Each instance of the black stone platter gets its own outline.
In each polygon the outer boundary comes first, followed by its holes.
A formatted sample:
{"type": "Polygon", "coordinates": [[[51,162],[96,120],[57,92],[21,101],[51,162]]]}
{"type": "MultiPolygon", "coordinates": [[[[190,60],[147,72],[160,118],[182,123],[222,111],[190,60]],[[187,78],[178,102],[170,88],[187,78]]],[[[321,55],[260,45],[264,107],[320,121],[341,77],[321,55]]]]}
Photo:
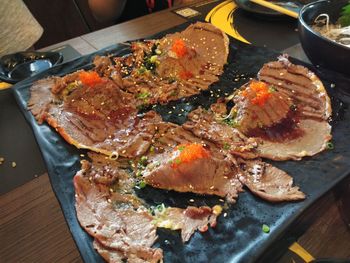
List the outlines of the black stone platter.
{"type": "MultiPolygon", "coordinates": [[[[293,223],[324,195],[348,176],[350,169],[350,112],[347,110],[350,102],[346,89],[350,88],[350,80],[346,77],[342,76],[330,71],[326,71],[305,65],[318,74],[324,83],[332,99],[333,115],[332,124],[334,149],[325,151],[311,158],[305,158],[301,161],[272,162],[278,167],[284,170],[294,177],[295,181],[307,195],[306,201],[274,204],[266,202],[252,195],[248,190],[240,195],[236,204],[230,207],[226,212],[227,216],[220,216],[216,227],[204,233],[195,233],[188,243],[182,244],[178,231],[158,230],[159,238],[154,247],[161,247],[164,251],[164,262],[255,262],[283,236],[290,228],[293,223]],[[267,224],[270,228],[270,233],[263,233],[262,224],[267,224]]],[[[85,262],[103,262],[102,258],[96,253],[92,246],[92,239],[80,226],[76,218],[73,177],[80,168],[80,154],[85,153],[68,144],[51,128],[47,125],[38,125],[32,115],[27,109],[27,102],[30,95],[29,89],[34,81],[52,75],[57,75],[61,76],[81,68],[90,68],[92,58],[97,54],[109,54],[120,56],[129,52],[128,45],[119,44],[64,64],[59,65],[15,85],[14,92],[17,101],[22,111],[33,130],[46,164],[53,189],[59,201],[71,232],[85,262]]],[[[212,85],[209,90],[195,96],[170,103],[166,105],[154,105],[152,108],[161,114],[164,120],[180,124],[185,121],[187,113],[199,106],[209,107],[219,97],[227,95],[248,81],[250,77],[254,77],[263,64],[276,59],[280,54],[264,48],[246,45],[231,39],[229,62],[225,67],[225,71],[218,82],[212,85]]],[[[194,205],[211,205],[220,201],[216,198],[158,190],[147,187],[137,192],[150,204],[158,204],[163,203],[167,206],[174,206],[185,207],[191,203],[188,199],[195,199],[194,205]]],[[[159,37],[167,33],[181,30],[187,25],[184,25],[159,34],[154,37],[159,37]]],[[[304,64],[294,59],[290,59],[297,64],[304,64]]]]}

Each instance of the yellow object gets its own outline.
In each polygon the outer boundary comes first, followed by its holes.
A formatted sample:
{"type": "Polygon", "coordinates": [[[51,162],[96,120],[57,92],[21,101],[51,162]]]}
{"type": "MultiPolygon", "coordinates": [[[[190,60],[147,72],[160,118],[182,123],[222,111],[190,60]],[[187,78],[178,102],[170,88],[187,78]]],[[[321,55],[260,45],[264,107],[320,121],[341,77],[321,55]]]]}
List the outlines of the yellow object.
{"type": "Polygon", "coordinates": [[[314,261],[314,257],[310,254],[300,245],[296,242],[295,242],[289,247],[289,251],[290,250],[296,254],[301,258],[307,263],[312,261],[313,259],[314,261]]]}
{"type": "Polygon", "coordinates": [[[0,90],[5,89],[6,89],[12,86],[11,84],[4,82],[0,82],[0,90]]]}
{"type": "Polygon", "coordinates": [[[250,0],[250,1],[262,6],[263,6],[281,13],[295,18],[298,18],[298,13],[295,12],[282,7],[267,1],[263,0],[250,0]]]}
{"type": "Polygon", "coordinates": [[[234,22],[233,15],[234,11],[238,8],[236,4],[231,0],[227,0],[218,5],[211,10],[207,15],[205,19],[206,22],[209,22],[223,31],[227,34],[245,43],[251,44],[246,39],[242,37],[239,33],[234,27],[234,22]]]}
{"type": "Polygon", "coordinates": [[[219,215],[220,215],[223,209],[222,210],[222,206],[218,205],[215,205],[212,209],[214,214],[218,216],[219,215]]]}

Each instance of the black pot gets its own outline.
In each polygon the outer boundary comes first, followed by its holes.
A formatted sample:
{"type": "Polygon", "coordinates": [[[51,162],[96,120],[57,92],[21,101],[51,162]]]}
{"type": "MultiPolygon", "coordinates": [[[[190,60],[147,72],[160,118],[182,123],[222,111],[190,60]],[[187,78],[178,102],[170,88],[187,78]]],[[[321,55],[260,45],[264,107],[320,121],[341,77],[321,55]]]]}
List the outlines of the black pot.
{"type": "Polygon", "coordinates": [[[349,0],[332,1],[328,0],[323,0],[315,2],[306,5],[302,8],[299,14],[298,25],[299,35],[300,41],[305,52],[309,59],[314,65],[334,70],[350,76],[350,48],[337,43],[322,36],[318,33],[312,30],[310,26],[318,15],[322,13],[325,13],[329,15],[331,23],[335,23],[339,17],[342,8],[349,3],[349,0]]]}

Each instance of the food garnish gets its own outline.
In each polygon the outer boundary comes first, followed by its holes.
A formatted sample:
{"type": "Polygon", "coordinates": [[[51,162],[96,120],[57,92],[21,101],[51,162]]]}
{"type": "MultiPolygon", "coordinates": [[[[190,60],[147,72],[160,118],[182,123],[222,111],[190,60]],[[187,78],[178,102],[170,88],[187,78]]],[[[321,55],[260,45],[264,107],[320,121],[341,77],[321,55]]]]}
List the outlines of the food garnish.
{"type": "Polygon", "coordinates": [[[327,149],[331,150],[334,149],[334,144],[333,143],[329,141],[328,143],[327,141],[327,146],[326,144],[327,149]]]}
{"type": "Polygon", "coordinates": [[[135,185],[135,188],[140,189],[141,189],[145,188],[147,184],[146,183],[145,181],[141,180],[135,185]]]}
{"type": "Polygon", "coordinates": [[[203,145],[196,143],[190,143],[186,144],[182,144],[178,145],[174,150],[179,151],[179,155],[172,161],[172,168],[177,168],[180,164],[185,163],[189,163],[195,160],[204,158],[208,158],[210,155],[209,151],[204,148],[203,145]]]}
{"type": "Polygon", "coordinates": [[[271,93],[276,91],[276,89],[275,88],[271,86],[271,88],[267,83],[260,81],[252,81],[249,86],[250,87],[241,92],[244,97],[249,97],[254,96],[250,100],[253,104],[261,106],[265,106],[264,105],[271,96],[271,93]],[[252,90],[256,94],[250,94],[252,90]]]}
{"type": "Polygon", "coordinates": [[[270,227],[268,225],[264,224],[262,226],[262,231],[265,233],[269,233],[270,231],[270,227]]]}
{"type": "Polygon", "coordinates": [[[175,40],[171,48],[171,52],[172,51],[176,54],[178,58],[180,58],[186,55],[188,51],[184,40],[180,39],[176,39],[178,40],[175,40]]]}
{"type": "Polygon", "coordinates": [[[96,85],[104,82],[104,80],[99,76],[97,72],[93,71],[83,71],[79,73],[79,78],[82,83],[83,84],[87,86],[92,87],[96,85]]]}

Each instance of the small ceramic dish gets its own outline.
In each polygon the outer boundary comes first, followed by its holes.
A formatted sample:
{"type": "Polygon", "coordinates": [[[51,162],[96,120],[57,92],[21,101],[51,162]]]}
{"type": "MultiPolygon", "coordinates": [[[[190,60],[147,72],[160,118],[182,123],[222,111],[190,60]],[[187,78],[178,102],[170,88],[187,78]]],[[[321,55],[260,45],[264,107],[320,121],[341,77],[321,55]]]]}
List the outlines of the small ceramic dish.
{"type": "Polygon", "coordinates": [[[24,79],[30,77],[51,67],[61,62],[62,62],[63,58],[62,54],[57,52],[36,52],[20,52],[3,56],[0,60],[0,80],[10,83],[15,83],[24,79]]]}

